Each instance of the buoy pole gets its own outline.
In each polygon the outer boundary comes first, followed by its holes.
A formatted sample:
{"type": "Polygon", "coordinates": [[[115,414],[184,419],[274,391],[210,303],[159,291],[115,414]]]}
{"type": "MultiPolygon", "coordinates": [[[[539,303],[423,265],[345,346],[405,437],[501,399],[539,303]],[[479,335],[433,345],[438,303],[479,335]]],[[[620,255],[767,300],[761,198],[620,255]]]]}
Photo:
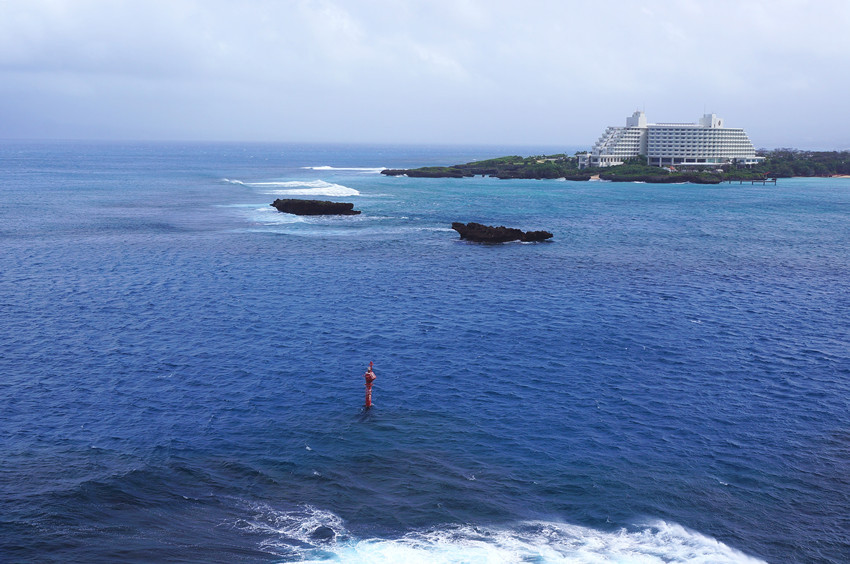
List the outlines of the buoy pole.
{"type": "Polygon", "coordinates": [[[369,367],[364,375],[365,381],[365,408],[368,409],[372,407],[371,395],[372,393],[372,387],[373,383],[376,378],[373,369],[373,362],[370,360],[369,367]]]}

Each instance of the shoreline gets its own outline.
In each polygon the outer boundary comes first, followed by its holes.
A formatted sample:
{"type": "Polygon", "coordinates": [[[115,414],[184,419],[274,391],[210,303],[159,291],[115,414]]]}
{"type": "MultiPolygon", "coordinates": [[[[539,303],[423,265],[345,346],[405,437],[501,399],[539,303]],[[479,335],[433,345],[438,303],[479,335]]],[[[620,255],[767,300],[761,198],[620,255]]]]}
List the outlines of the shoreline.
{"type": "MultiPolygon", "coordinates": [[[[795,178],[793,179],[802,178],[820,178],[827,179],[846,178],[850,178],[850,175],[841,175],[835,174],[837,175],[829,175],[823,176],[825,175],[815,176],[792,176],[787,178],[795,178]]],[[[783,177],[778,177],[781,178],[783,177]]]]}

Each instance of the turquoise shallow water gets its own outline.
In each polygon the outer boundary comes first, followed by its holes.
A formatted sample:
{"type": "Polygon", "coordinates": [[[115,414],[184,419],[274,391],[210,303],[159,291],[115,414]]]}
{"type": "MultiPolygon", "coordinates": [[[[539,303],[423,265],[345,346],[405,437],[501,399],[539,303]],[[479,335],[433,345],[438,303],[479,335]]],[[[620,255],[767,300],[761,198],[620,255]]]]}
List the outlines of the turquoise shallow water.
{"type": "Polygon", "coordinates": [[[0,390],[0,551],[9,561],[187,561],[702,562],[706,561],[845,562],[850,556],[850,455],[848,298],[850,179],[786,179],[773,186],[665,186],[587,182],[384,178],[376,170],[532,152],[524,148],[26,143],[0,144],[0,390]],[[551,243],[486,246],[463,243],[449,227],[452,221],[471,221],[553,231],[551,243]],[[268,204],[279,196],[353,201],[361,216],[301,219],[278,213],[268,204]],[[370,360],[376,362],[375,409],[362,412],[363,372],[370,360]]]}

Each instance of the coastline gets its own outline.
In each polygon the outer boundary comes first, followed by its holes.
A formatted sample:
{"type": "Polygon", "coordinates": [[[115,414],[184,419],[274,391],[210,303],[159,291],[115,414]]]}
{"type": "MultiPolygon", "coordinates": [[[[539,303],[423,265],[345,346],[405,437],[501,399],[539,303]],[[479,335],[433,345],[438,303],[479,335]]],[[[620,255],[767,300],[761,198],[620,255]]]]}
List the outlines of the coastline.
{"type": "Polygon", "coordinates": [[[850,175],[834,174],[836,175],[807,176],[792,176],[787,178],[800,179],[813,179],[817,178],[830,179],[843,179],[850,178],[850,175]]]}

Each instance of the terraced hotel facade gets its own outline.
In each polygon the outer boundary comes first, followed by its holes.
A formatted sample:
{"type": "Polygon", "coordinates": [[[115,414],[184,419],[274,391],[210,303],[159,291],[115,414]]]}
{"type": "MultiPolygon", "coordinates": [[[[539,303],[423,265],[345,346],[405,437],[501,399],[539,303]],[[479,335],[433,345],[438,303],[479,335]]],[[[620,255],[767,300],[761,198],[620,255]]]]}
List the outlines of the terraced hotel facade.
{"type": "Polygon", "coordinates": [[[627,159],[644,155],[648,165],[663,166],[707,166],[729,164],[753,165],[764,159],[756,156],[754,147],[743,129],[723,127],[723,119],[713,114],[705,114],[698,123],[688,124],[667,123],[649,124],[643,111],[637,111],[627,119],[625,127],[610,126],[603,133],[590,151],[579,156],[579,168],[596,167],[606,167],[621,164],[627,159]]]}

